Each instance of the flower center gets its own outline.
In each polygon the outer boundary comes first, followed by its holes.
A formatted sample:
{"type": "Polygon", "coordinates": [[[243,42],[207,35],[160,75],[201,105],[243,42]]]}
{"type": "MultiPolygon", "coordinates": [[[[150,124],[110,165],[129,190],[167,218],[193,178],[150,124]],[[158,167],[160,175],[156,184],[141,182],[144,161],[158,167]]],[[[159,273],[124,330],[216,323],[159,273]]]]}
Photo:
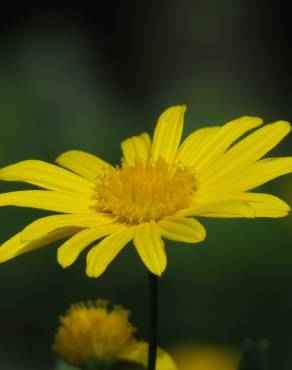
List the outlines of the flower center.
{"type": "Polygon", "coordinates": [[[195,172],[189,167],[178,164],[169,166],[163,159],[159,159],[157,162],[144,164],[140,161],[137,161],[135,166],[130,166],[124,162],[120,167],[107,169],[97,178],[97,183],[93,197],[97,202],[96,207],[99,212],[111,213],[116,216],[123,222],[138,224],[143,221],[158,220],[164,217],[172,215],[178,210],[190,206],[192,198],[197,187],[195,172]]]}

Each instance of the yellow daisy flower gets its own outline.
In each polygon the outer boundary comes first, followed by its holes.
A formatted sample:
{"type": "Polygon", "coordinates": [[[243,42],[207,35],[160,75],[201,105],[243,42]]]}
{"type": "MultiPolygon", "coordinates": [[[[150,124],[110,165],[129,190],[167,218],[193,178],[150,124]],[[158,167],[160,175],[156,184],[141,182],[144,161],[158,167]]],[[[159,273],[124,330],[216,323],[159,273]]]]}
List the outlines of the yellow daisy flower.
{"type": "MultiPolygon", "coordinates": [[[[136,330],[129,321],[129,312],[121,307],[117,306],[110,310],[108,307],[108,302],[103,300],[98,300],[94,302],[89,302],[72,305],[69,309],[66,315],[60,317],[60,325],[54,339],[53,350],[70,363],[74,365],[89,367],[94,364],[100,364],[102,368],[110,368],[110,365],[119,361],[128,361],[140,364],[143,368],[147,368],[148,356],[148,344],[142,341],[138,341],[134,336],[136,330]]],[[[163,350],[159,348],[156,361],[156,370],[176,370],[176,365],[170,356],[163,350]]]]}
{"type": "Polygon", "coordinates": [[[279,121],[260,128],[238,141],[239,138],[262,124],[262,120],[255,117],[241,117],[221,126],[202,128],[192,133],[181,143],[186,106],[175,106],[166,110],[159,118],[152,141],[147,133],[129,138],[122,142],[123,160],[117,168],[90,154],[76,150],[63,153],[55,161],[64,168],[38,160],[26,160],[0,169],[0,179],[7,181],[21,181],[30,183],[47,190],[27,190],[0,194],[0,207],[9,205],[38,208],[61,213],[36,220],[0,247],[0,262],[6,261],[18,255],[38,248],[60,239],[69,238],[58,250],[58,261],[64,267],[71,265],[85,248],[99,239],[104,238],[87,253],[87,276],[94,277],[100,276],[124,246],[132,240],[137,251],[144,263],[151,272],[160,276],[165,269],[167,261],[164,246],[163,238],[189,243],[198,243],[205,239],[205,229],[195,217],[285,217],[290,209],[286,203],[273,195],[249,192],[253,189],[279,176],[292,172],[292,157],[261,159],[268,152],[276,146],[290,131],[290,123],[279,121]]]}

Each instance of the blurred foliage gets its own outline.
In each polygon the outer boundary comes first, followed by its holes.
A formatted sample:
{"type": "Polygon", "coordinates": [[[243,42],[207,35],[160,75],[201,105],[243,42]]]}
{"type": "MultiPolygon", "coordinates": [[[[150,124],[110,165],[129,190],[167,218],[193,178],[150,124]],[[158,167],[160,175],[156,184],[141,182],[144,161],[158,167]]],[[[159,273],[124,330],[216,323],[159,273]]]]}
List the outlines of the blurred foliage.
{"type": "Polygon", "coordinates": [[[241,358],[239,368],[239,370],[271,370],[270,363],[270,353],[269,355],[270,347],[269,339],[265,338],[258,341],[253,341],[249,339],[245,340],[243,345],[241,358]]]}
{"type": "MultiPolygon", "coordinates": [[[[120,158],[119,142],[126,137],[145,131],[152,131],[159,113],[167,106],[185,102],[188,106],[185,135],[202,126],[220,124],[241,115],[258,115],[269,121],[283,118],[291,120],[290,61],[287,46],[281,37],[285,33],[283,17],[277,27],[275,23],[277,13],[267,6],[256,8],[254,4],[243,0],[216,2],[184,2],[148,2],[140,8],[132,2],[115,7],[111,5],[97,13],[75,13],[44,10],[29,17],[23,17],[2,34],[0,69],[0,167],[24,159],[35,158],[51,161],[61,152],[70,149],[80,149],[91,152],[113,163],[118,163],[120,158]]],[[[280,220],[201,220],[207,229],[207,241],[197,245],[183,245],[167,242],[168,268],[160,282],[160,346],[167,347],[183,341],[198,341],[239,346],[244,337],[271,337],[271,362],[280,370],[292,367],[291,351],[292,305],[291,289],[292,271],[291,228],[291,216],[280,220]]],[[[147,339],[147,273],[131,245],[126,248],[98,280],[86,278],[84,254],[74,266],[63,271],[56,261],[56,248],[60,244],[56,243],[31,254],[27,254],[0,266],[0,363],[3,368],[14,370],[38,370],[41,362],[43,370],[51,369],[54,359],[50,351],[58,316],[72,302],[108,297],[110,301],[130,308],[135,314],[134,324],[140,328],[138,335],[147,339]]],[[[45,212],[18,208],[2,208],[0,212],[2,242],[45,212]]],[[[285,177],[264,188],[286,200],[291,198],[291,178],[285,177]]],[[[291,138],[287,138],[274,155],[291,155],[291,138]]],[[[2,183],[0,191],[25,188],[19,185],[2,183]]]]}
{"type": "Polygon", "coordinates": [[[69,364],[64,361],[60,360],[56,365],[55,370],[81,370],[77,367],[75,367],[69,364]]]}

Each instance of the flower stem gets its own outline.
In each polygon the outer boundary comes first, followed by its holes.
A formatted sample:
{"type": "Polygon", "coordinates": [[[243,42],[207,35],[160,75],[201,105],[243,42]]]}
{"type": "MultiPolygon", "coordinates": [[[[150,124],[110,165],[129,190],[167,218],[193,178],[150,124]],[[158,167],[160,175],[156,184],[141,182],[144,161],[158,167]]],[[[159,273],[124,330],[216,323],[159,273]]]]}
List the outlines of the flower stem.
{"type": "Polygon", "coordinates": [[[150,303],[149,308],[149,339],[148,362],[148,370],[155,370],[156,361],[157,347],[157,339],[158,317],[158,277],[150,272],[149,273],[149,294],[150,300],[149,298],[150,303]]]}

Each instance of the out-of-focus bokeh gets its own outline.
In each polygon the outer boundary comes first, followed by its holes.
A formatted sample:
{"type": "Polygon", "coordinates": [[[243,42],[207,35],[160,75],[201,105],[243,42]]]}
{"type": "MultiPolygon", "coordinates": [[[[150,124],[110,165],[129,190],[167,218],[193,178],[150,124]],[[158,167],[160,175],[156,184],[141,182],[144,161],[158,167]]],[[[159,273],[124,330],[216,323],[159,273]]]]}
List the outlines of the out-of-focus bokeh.
{"type": "MultiPolygon", "coordinates": [[[[98,3],[95,8],[41,6],[32,10],[27,6],[2,13],[0,40],[0,166],[31,158],[53,161],[58,154],[69,149],[79,149],[91,152],[113,163],[120,162],[120,140],[143,131],[152,131],[159,113],[168,106],[184,103],[188,105],[185,135],[202,126],[221,124],[240,115],[254,115],[262,117],[268,122],[279,119],[292,120],[291,89],[291,45],[289,12],[283,6],[249,0],[197,1],[151,1],[106,2],[98,3]]],[[[245,337],[255,338],[269,337],[271,341],[272,363],[277,370],[290,369],[292,365],[292,220],[291,216],[283,219],[235,220],[201,220],[207,229],[207,241],[201,244],[190,245],[167,242],[168,268],[160,282],[160,322],[159,343],[166,349],[183,342],[193,341],[211,344],[239,347],[245,337]]],[[[133,320],[142,338],[147,338],[147,273],[132,246],[126,247],[100,279],[90,279],[85,276],[85,254],[70,268],[64,270],[56,263],[56,243],[31,254],[21,256],[0,266],[0,367],[6,370],[51,370],[56,359],[51,351],[52,339],[57,326],[57,317],[72,303],[87,299],[106,298],[133,311],[133,320]]],[[[1,230],[0,243],[32,221],[46,212],[9,207],[0,209],[1,230]]],[[[292,177],[279,178],[264,188],[292,203],[292,177]]],[[[287,137],[275,155],[292,155],[291,138],[287,137]]],[[[25,188],[21,185],[0,183],[0,191],[25,188]]]]}
{"type": "Polygon", "coordinates": [[[238,369],[239,364],[240,360],[240,352],[233,349],[217,346],[211,346],[191,344],[182,344],[176,348],[172,350],[173,357],[176,362],[178,369],[189,370],[234,370],[238,369]]]}

